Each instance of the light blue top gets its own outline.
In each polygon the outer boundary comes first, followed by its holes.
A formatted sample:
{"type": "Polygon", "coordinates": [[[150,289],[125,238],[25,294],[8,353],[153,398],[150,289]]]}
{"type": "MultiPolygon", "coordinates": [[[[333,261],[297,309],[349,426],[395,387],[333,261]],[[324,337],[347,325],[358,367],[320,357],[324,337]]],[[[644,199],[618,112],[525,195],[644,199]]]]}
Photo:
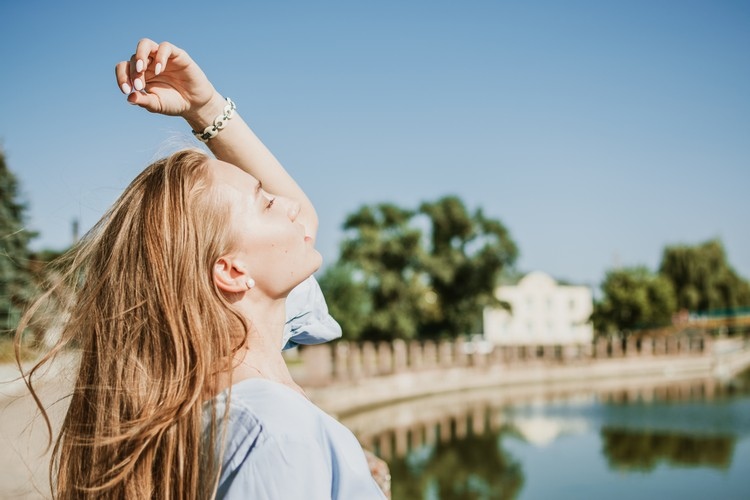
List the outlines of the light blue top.
{"type": "MultiPolygon", "coordinates": [[[[216,498],[228,500],[250,499],[273,500],[381,499],[385,497],[371,476],[362,448],[351,431],[295,391],[281,384],[263,379],[247,379],[232,386],[221,475],[216,498]]],[[[287,320],[283,340],[283,350],[301,344],[318,344],[341,337],[341,328],[329,314],[324,296],[315,278],[311,276],[296,287],[287,298],[286,307],[287,320]]],[[[217,397],[217,415],[219,419],[224,413],[227,391],[217,397]]]]}
{"type": "MultiPolygon", "coordinates": [[[[239,382],[232,387],[227,425],[226,446],[223,454],[222,469],[216,498],[220,500],[256,499],[261,500],[323,500],[334,499],[351,500],[384,499],[385,497],[371,476],[363,450],[354,435],[348,429],[291,388],[266,379],[252,378],[239,382]]],[[[227,391],[217,397],[217,417],[224,414],[227,391]]]]}
{"type": "Polygon", "coordinates": [[[283,340],[282,349],[288,349],[300,344],[306,345],[323,343],[341,337],[341,329],[338,323],[329,315],[326,302],[319,285],[314,276],[310,276],[291,291],[287,298],[286,305],[286,322],[283,340]]]}

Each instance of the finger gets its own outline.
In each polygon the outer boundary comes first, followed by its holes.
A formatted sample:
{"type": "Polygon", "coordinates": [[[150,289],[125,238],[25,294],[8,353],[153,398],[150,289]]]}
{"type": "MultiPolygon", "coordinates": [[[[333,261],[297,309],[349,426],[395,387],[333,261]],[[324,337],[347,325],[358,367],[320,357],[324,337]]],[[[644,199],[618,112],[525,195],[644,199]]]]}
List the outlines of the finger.
{"type": "MultiPolygon", "coordinates": [[[[128,69],[129,75],[133,88],[138,91],[144,90],[146,85],[146,73],[145,69],[139,72],[137,68],[140,67],[143,69],[143,64],[138,64],[139,60],[137,55],[133,53],[128,63],[128,69]]],[[[147,60],[147,65],[152,63],[152,58],[148,56],[147,60]]]]}
{"type": "Polygon", "coordinates": [[[155,95],[142,92],[133,92],[127,96],[127,100],[132,104],[137,105],[150,111],[155,112],[159,111],[160,105],[159,98],[155,95]]]}
{"type": "Polygon", "coordinates": [[[149,58],[158,48],[158,44],[152,40],[143,37],[138,43],[135,54],[135,71],[138,73],[143,73],[148,68],[149,58]]]}
{"type": "Polygon", "coordinates": [[[166,69],[168,62],[170,58],[173,54],[176,48],[175,46],[168,42],[164,42],[159,45],[157,50],[153,58],[155,64],[154,69],[154,74],[158,75],[166,69]]]}
{"type": "Polygon", "coordinates": [[[137,54],[132,54],[128,63],[128,73],[130,81],[132,84],[134,89],[139,91],[144,88],[144,82],[141,76],[142,76],[136,69],[137,54]]]}
{"type": "Polygon", "coordinates": [[[115,66],[115,70],[116,80],[121,91],[126,95],[131,93],[132,89],[132,82],[129,76],[129,67],[130,63],[127,61],[122,61],[115,66]]]}

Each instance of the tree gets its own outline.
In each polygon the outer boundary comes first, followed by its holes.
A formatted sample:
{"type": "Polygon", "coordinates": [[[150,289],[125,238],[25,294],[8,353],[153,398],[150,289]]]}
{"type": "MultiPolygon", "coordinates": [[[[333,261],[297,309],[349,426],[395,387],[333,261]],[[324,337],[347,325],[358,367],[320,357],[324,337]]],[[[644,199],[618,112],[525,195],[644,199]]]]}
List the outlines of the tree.
{"type": "MultiPolygon", "coordinates": [[[[348,266],[351,280],[349,288],[364,291],[368,297],[367,318],[362,318],[360,305],[350,304],[354,308],[341,316],[345,322],[350,318],[363,321],[360,332],[362,338],[373,340],[391,340],[395,338],[415,338],[418,332],[419,304],[426,291],[426,287],[416,270],[420,259],[421,231],[408,225],[415,212],[400,208],[392,204],[385,203],[371,207],[365,206],[346,218],[343,228],[349,233],[342,244],[340,264],[348,266]]],[[[327,288],[322,289],[327,293],[327,288]]]]}
{"type": "Polygon", "coordinates": [[[750,284],[741,278],[728,263],[723,245],[719,240],[711,240],[695,246],[678,245],[665,247],[663,254],[659,273],[671,282],[675,290],[678,308],[694,311],[707,311],[721,309],[730,309],[743,306],[750,306],[750,284]]]}
{"type": "Polygon", "coordinates": [[[330,314],[337,320],[341,327],[343,337],[353,341],[361,338],[369,317],[373,308],[371,297],[363,280],[356,279],[355,275],[356,271],[353,266],[342,262],[338,262],[332,266],[329,266],[319,280],[320,286],[324,291],[330,314]]]}
{"type": "Polygon", "coordinates": [[[638,329],[670,325],[673,313],[677,310],[673,286],[665,277],[653,273],[643,266],[613,270],[608,272],[602,285],[603,299],[595,304],[592,319],[596,332],[603,333],[627,332],[638,329]]]}
{"type": "Polygon", "coordinates": [[[391,204],[364,206],[346,218],[344,225],[347,235],[343,242],[339,262],[322,276],[321,285],[347,337],[375,340],[408,339],[420,337],[453,337],[479,330],[483,310],[486,305],[502,305],[494,296],[494,289],[501,271],[515,261],[517,250],[507,231],[499,221],[485,217],[480,209],[470,215],[461,200],[453,195],[420,206],[419,210],[404,209],[391,204]],[[342,305],[333,305],[340,299],[342,305]]]}
{"type": "Polygon", "coordinates": [[[431,289],[434,293],[437,313],[434,317],[427,318],[422,330],[424,336],[433,337],[446,336],[450,337],[481,331],[482,311],[488,306],[504,306],[494,295],[496,285],[504,268],[513,264],[517,256],[517,249],[507,230],[499,221],[486,218],[480,208],[471,216],[460,199],[454,196],[448,196],[431,203],[422,203],[420,212],[428,217],[431,230],[429,244],[422,267],[428,276],[431,289]]]}
{"type": "Polygon", "coordinates": [[[28,243],[36,234],[27,229],[25,223],[25,214],[26,206],[18,198],[18,183],[16,177],[7,167],[4,153],[0,149],[0,333],[6,335],[15,328],[24,307],[33,296],[35,288],[33,276],[28,267],[29,257],[28,243]]]}

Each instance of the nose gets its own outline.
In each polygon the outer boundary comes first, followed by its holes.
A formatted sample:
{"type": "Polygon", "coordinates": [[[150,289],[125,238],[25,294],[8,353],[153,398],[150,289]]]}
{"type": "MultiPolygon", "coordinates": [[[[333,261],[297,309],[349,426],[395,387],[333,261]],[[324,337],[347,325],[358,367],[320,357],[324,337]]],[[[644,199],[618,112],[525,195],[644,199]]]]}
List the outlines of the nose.
{"type": "Polygon", "coordinates": [[[299,201],[287,199],[287,214],[290,220],[294,222],[299,214],[301,207],[301,205],[299,201]]]}

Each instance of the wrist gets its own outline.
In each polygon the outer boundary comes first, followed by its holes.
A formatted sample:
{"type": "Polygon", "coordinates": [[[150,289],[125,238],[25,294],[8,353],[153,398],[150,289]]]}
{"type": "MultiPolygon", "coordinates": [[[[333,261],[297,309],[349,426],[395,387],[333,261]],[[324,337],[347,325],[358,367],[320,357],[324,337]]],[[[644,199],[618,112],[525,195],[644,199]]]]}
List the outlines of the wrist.
{"type": "Polygon", "coordinates": [[[215,91],[210,99],[206,103],[195,109],[192,109],[184,114],[183,117],[192,130],[201,131],[207,126],[211,124],[217,115],[221,114],[226,104],[225,98],[215,91]]]}
{"type": "Polygon", "coordinates": [[[225,100],[226,103],[222,109],[222,113],[216,116],[212,122],[202,130],[192,130],[193,135],[202,142],[206,143],[210,140],[218,135],[221,130],[223,130],[227,123],[234,115],[236,109],[236,105],[228,96],[225,100]]]}

